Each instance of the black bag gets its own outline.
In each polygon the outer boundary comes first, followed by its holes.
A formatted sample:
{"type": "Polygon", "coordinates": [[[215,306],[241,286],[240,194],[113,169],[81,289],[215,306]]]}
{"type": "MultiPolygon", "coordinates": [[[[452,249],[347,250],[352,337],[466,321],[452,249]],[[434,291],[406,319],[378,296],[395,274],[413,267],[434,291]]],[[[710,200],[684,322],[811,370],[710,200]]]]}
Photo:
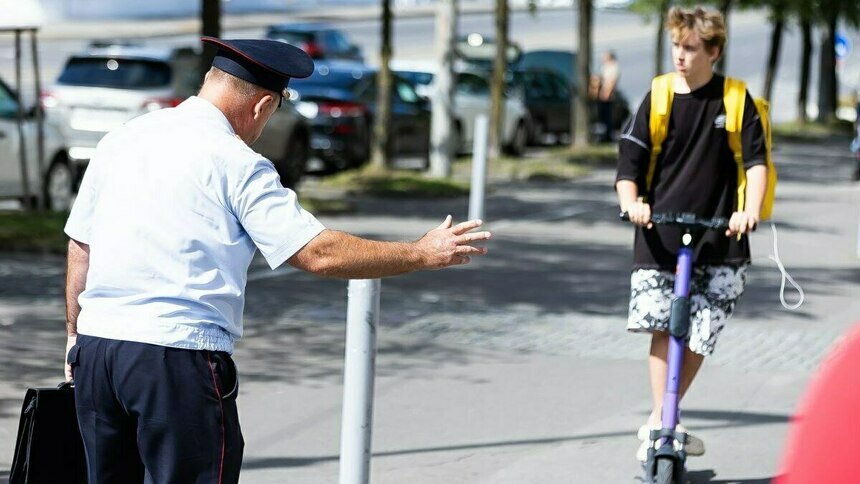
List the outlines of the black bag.
{"type": "Polygon", "coordinates": [[[79,431],[75,409],[74,390],[71,382],[61,383],[57,388],[34,388],[28,389],[24,400],[18,432],[15,452],[9,480],[9,484],[76,483],[86,483],[86,464],[82,439],[79,431]]]}

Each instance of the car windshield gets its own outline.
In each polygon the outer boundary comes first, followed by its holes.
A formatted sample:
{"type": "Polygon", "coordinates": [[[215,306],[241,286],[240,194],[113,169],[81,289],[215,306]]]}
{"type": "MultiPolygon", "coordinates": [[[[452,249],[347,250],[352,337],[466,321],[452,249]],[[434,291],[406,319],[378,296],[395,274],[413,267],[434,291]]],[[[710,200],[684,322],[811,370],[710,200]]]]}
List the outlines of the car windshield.
{"type": "Polygon", "coordinates": [[[18,105],[12,92],[8,90],[4,84],[0,80],[0,116],[8,116],[17,113],[18,105]]]}
{"type": "Polygon", "coordinates": [[[125,89],[137,89],[156,88],[168,86],[171,81],[171,69],[166,63],[141,59],[130,59],[103,57],[77,57],[69,60],[58,80],[59,84],[78,86],[105,87],[125,89]]]}
{"type": "Polygon", "coordinates": [[[434,78],[434,73],[414,71],[402,70],[397,72],[398,75],[417,85],[428,85],[432,83],[434,78]]]}
{"type": "Polygon", "coordinates": [[[313,39],[313,33],[280,30],[272,30],[267,33],[267,37],[271,39],[281,40],[288,43],[295,45],[311,42],[313,39]]]}
{"type": "Polygon", "coordinates": [[[290,85],[299,91],[309,86],[342,89],[352,91],[360,84],[368,81],[368,79],[372,78],[372,74],[362,69],[331,69],[325,65],[319,65],[312,76],[306,79],[296,79],[292,81],[290,85]]]}

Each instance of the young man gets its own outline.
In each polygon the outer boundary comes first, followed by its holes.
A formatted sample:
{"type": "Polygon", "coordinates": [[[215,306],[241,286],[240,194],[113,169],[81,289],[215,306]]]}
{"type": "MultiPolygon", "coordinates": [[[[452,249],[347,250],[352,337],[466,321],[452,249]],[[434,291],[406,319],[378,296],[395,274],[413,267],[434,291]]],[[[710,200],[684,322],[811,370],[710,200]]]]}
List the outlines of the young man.
{"type": "Polygon", "coordinates": [[[89,483],[234,483],[238,481],[244,446],[237,411],[237,370],[230,356],[241,332],[247,269],[258,247],[273,269],[284,263],[318,275],[351,279],[369,279],[469,263],[470,257],[487,251],[470,244],[490,238],[489,232],[471,232],[482,223],[476,220],[453,225],[450,218],[415,242],[376,242],[325,228],[298,204],[296,193],[282,186],[273,164],[249,148],[280,104],[289,78],[310,76],[314,64],[306,53],[286,43],[267,40],[226,40],[203,38],[220,49],[199,93],[176,107],[141,116],[110,133],[99,143],[64,231],[69,235],[67,287],[67,379],[74,378],[77,413],[87,458],[89,483]]]}
{"type": "MultiPolygon", "coordinates": [[[[679,397],[683,397],[706,356],[713,352],[718,337],[744,289],[746,269],[750,261],[749,243],[746,234],[757,226],[767,183],[766,150],[761,122],[753,101],[747,92],[742,123],[743,168],[747,179],[744,211],[737,211],[738,168],[727,139],[726,112],[723,99],[725,78],[713,72],[713,66],[723,51],[726,38],[724,20],[720,13],[703,9],[685,10],[676,7],[670,10],[666,26],[672,40],[672,53],[675,70],[671,87],[674,92],[667,135],[659,153],[649,187],[647,174],[652,150],[650,136],[651,92],[647,95],[620,140],[616,188],[621,210],[629,213],[631,221],[636,224],[628,331],[652,333],[649,361],[653,411],[638,433],[643,441],[636,456],[640,460],[645,460],[649,427],[658,428],[667,374],[668,322],[673,295],[674,269],[680,241],[680,229],[650,224],[651,213],[692,212],[703,217],[721,216],[730,219],[730,229],[725,233],[710,231],[702,234],[694,248],[694,269],[691,286],[691,325],[688,347],[684,356],[679,397]]],[[[705,453],[701,439],[690,437],[687,447],[688,456],[705,453]]]]}

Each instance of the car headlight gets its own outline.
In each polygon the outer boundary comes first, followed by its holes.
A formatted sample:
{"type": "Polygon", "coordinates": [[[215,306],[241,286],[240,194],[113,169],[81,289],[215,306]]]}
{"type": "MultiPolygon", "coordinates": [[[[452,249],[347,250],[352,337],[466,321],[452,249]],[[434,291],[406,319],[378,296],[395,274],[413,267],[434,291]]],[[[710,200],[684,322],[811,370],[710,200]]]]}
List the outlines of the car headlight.
{"type": "Polygon", "coordinates": [[[316,103],[310,102],[296,102],[296,110],[302,115],[307,118],[311,119],[316,117],[319,111],[319,107],[316,103]]]}

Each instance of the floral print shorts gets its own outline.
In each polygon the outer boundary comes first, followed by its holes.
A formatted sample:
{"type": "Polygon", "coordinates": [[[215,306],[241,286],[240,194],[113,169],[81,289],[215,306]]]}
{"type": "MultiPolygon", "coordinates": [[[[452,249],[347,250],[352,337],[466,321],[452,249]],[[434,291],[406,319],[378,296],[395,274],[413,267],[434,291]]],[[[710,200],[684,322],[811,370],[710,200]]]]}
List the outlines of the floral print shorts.
{"type": "MultiPolygon", "coordinates": [[[[690,331],[688,337],[688,344],[691,351],[703,355],[712,354],[720,333],[733,312],[738,299],[744,291],[747,266],[716,265],[712,266],[694,267],[691,280],[690,303],[691,310],[690,331]]],[[[671,304],[674,297],[675,272],[649,269],[636,269],[631,274],[631,295],[627,330],[633,332],[668,331],[671,304]]]]}

